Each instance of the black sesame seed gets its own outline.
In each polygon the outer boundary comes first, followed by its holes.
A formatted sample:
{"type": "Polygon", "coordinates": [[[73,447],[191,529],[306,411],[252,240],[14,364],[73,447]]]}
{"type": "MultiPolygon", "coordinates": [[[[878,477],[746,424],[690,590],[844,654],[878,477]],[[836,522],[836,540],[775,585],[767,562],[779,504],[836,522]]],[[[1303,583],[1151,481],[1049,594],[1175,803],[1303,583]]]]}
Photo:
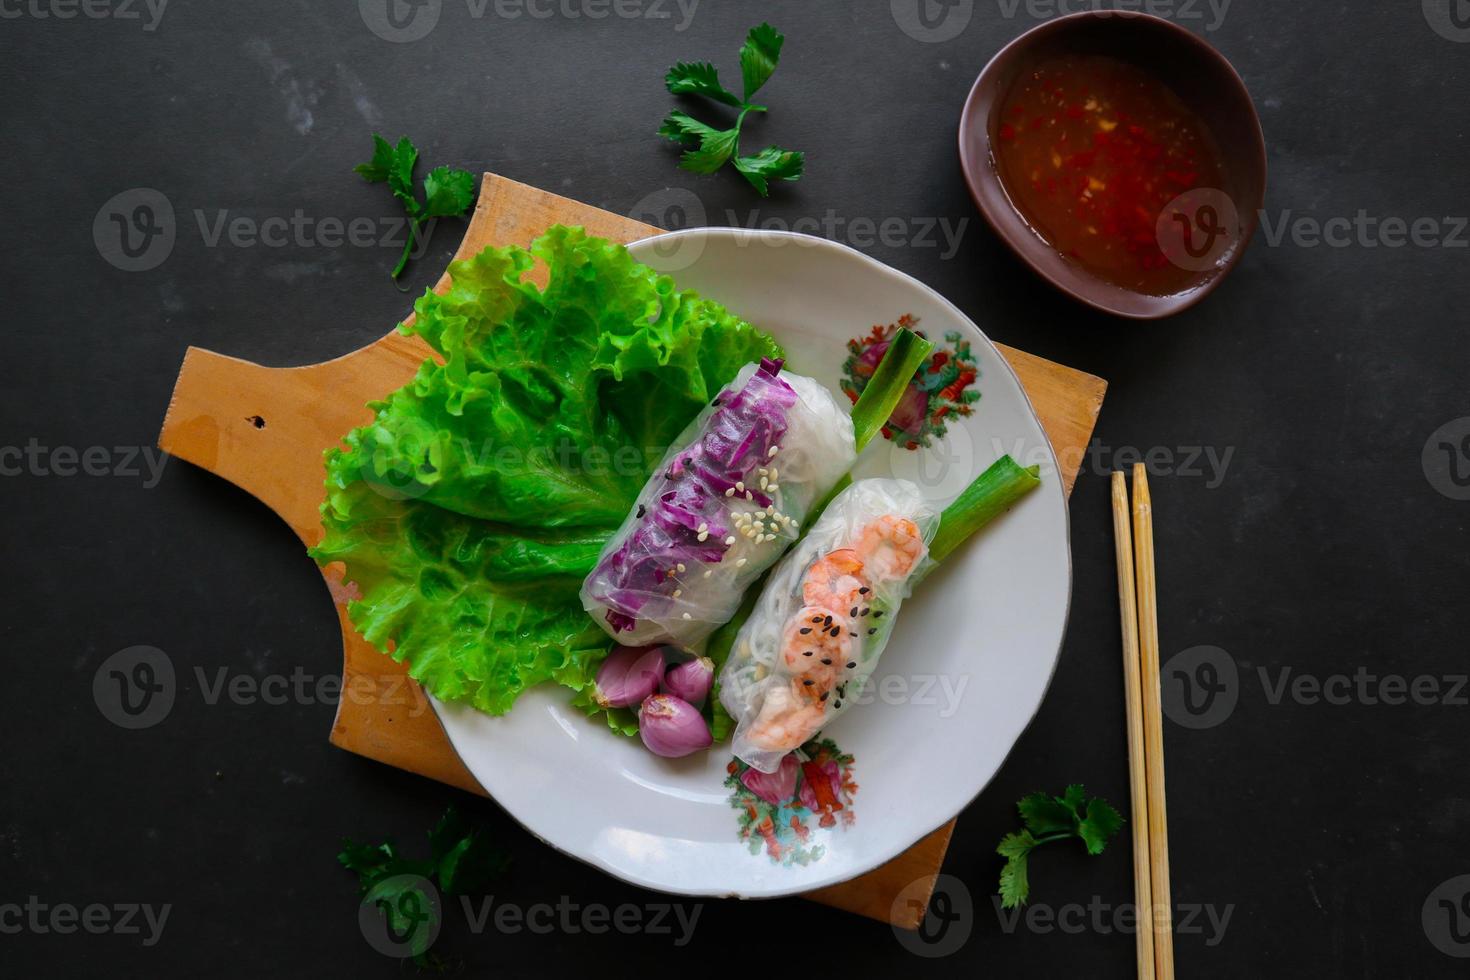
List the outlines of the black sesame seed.
{"type": "Polygon", "coordinates": [[[822,623],[822,617],[818,616],[812,618],[811,621],[813,623],[822,623]]]}
{"type": "Polygon", "coordinates": [[[858,590],[860,595],[864,595],[868,594],[871,590],[867,587],[862,587],[858,590]]]}
{"type": "Polygon", "coordinates": [[[851,632],[850,631],[849,636],[854,638],[858,637],[859,634],[855,632],[851,632]]]}
{"type": "Polygon", "coordinates": [[[828,698],[831,692],[824,692],[819,699],[823,702],[827,701],[828,698]]]}
{"type": "Polygon", "coordinates": [[[813,651],[804,651],[803,656],[809,657],[813,656],[813,651]]]}
{"type": "Polygon", "coordinates": [[[830,658],[823,658],[821,661],[822,664],[830,666],[832,662],[830,658]]]}
{"type": "Polygon", "coordinates": [[[855,606],[851,608],[849,615],[850,618],[858,616],[858,607],[855,606]]]}
{"type": "Polygon", "coordinates": [[[823,618],[824,627],[830,627],[832,622],[832,618],[829,614],[823,618]]]}
{"type": "Polygon", "coordinates": [[[829,634],[834,637],[840,637],[841,633],[841,626],[833,626],[829,634]]]}
{"type": "Polygon", "coordinates": [[[811,679],[805,679],[802,683],[806,686],[812,686],[815,682],[811,679]]]}
{"type": "Polygon", "coordinates": [[[867,635],[872,635],[876,633],[876,628],[871,628],[867,630],[867,635]]]}
{"type": "Polygon", "coordinates": [[[636,514],[636,517],[641,519],[645,515],[646,511],[646,507],[641,504],[638,507],[636,514]]]}
{"type": "Polygon", "coordinates": [[[860,615],[865,617],[869,615],[870,611],[870,607],[864,607],[862,610],[860,615]]]}
{"type": "Polygon", "coordinates": [[[842,706],[842,702],[839,700],[834,702],[834,708],[839,710],[842,706]]]}
{"type": "Polygon", "coordinates": [[[712,406],[719,407],[722,403],[722,397],[717,397],[712,401],[712,406]]]}
{"type": "Polygon", "coordinates": [[[884,615],[884,611],[880,610],[873,613],[873,618],[879,618],[884,615]]]}
{"type": "Polygon", "coordinates": [[[813,631],[811,627],[804,627],[799,630],[799,633],[803,635],[809,634],[813,631]]]}
{"type": "Polygon", "coordinates": [[[855,669],[857,665],[856,662],[850,662],[845,665],[849,669],[855,669]]]}

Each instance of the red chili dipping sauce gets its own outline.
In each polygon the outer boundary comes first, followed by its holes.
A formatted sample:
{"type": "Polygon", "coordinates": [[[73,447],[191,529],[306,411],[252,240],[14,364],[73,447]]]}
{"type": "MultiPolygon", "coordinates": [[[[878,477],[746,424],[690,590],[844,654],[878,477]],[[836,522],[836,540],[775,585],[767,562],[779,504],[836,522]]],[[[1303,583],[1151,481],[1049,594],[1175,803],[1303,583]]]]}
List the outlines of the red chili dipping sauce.
{"type": "MultiPolygon", "coordinates": [[[[1060,55],[1039,62],[1019,75],[1001,106],[1001,125],[993,143],[995,163],[1002,184],[1018,212],[1045,242],[1101,278],[1126,289],[1161,296],[1183,292],[1209,277],[1209,270],[1186,258],[1173,262],[1161,247],[1158,226],[1164,207],[1189,190],[1224,188],[1221,157],[1205,124],[1164,83],[1132,64],[1102,55],[1060,55]]],[[[1222,228],[1199,233],[1218,255],[1224,243],[1212,240],[1231,231],[1222,228]]]]}

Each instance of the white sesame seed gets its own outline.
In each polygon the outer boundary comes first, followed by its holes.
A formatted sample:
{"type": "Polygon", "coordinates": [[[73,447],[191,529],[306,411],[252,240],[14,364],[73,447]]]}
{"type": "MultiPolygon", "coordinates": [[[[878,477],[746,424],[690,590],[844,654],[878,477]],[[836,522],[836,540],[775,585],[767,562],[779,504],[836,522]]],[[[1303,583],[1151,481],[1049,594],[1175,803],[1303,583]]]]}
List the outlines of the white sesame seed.
{"type": "Polygon", "coordinates": [[[728,488],[725,492],[725,497],[730,497],[734,495],[736,489],[732,488],[728,488]]]}
{"type": "Polygon", "coordinates": [[[713,573],[713,569],[708,569],[703,572],[703,577],[707,579],[711,577],[713,573]]]}
{"type": "Polygon", "coordinates": [[[692,618],[690,613],[685,612],[681,617],[685,620],[691,620],[692,618]]]}
{"type": "Polygon", "coordinates": [[[709,535],[708,531],[701,531],[697,536],[697,541],[702,542],[708,539],[709,535]]]}
{"type": "Polygon", "coordinates": [[[769,470],[769,478],[774,481],[778,478],[778,470],[774,467],[769,470]]]}
{"type": "Polygon", "coordinates": [[[771,483],[766,489],[771,492],[779,491],[779,484],[771,483]]]}
{"type": "Polygon", "coordinates": [[[755,518],[763,520],[767,515],[766,510],[758,510],[755,514],[755,518]]]}
{"type": "Polygon", "coordinates": [[[772,445],[768,451],[768,456],[775,456],[779,449],[779,445],[772,445]]]}
{"type": "Polygon", "coordinates": [[[733,534],[725,539],[725,544],[730,547],[736,543],[736,538],[733,534]]]}
{"type": "Polygon", "coordinates": [[[748,490],[744,492],[744,496],[747,501],[753,500],[753,494],[748,490]]]}
{"type": "Polygon", "coordinates": [[[698,526],[697,531],[701,533],[708,531],[708,524],[703,522],[698,526]]]}
{"type": "Polygon", "coordinates": [[[682,589],[675,589],[672,594],[673,598],[679,598],[682,594],[682,589]]]}
{"type": "Polygon", "coordinates": [[[740,492],[745,492],[745,486],[743,481],[737,481],[735,485],[735,489],[740,492]]]}
{"type": "Polygon", "coordinates": [[[739,558],[735,563],[738,568],[745,565],[748,559],[745,558],[739,558]]]}
{"type": "Polygon", "coordinates": [[[676,566],[677,571],[681,573],[685,572],[687,569],[685,563],[677,563],[676,566]]]}
{"type": "Polygon", "coordinates": [[[767,477],[761,477],[760,482],[760,488],[763,490],[767,490],[769,485],[767,477]]]}

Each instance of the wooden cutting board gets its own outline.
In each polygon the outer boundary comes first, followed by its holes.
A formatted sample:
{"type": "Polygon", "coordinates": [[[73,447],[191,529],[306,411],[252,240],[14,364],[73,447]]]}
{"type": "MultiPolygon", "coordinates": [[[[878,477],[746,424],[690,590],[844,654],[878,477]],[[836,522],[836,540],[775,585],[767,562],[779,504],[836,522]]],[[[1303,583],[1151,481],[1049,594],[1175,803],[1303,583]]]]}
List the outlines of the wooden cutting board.
{"type": "MultiPolygon", "coordinates": [[[[403,386],[433,352],[422,340],[392,331],[372,345],[327,362],[295,368],[269,368],[195,347],[187,350],[157,445],[163,450],[228,480],[256,496],[287,522],[307,546],[317,543],[323,534],[317,510],[324,497],[323,451],[373,417],[365,404],[403,386]]],[[[406,668],[372,648],[351,626],[345,607],[350,596],[337,566],[323,572],[341,623],[344,652],[344,689],[329,740],[341,748],[486,796],[457,756],[419,686],[406,676],[406,668]]],[[[492,245],[527,244],[552,224],[581,225],[595,235],[627,243],[659,232],[657,228],[486,172],[476,208],[456,258],[466,258],[492,245]]],[[[813,900],[909,928],[920,923],[954,828],[953,820],[897,858],[857,879],[808,893],[813,900]]],[[[1106,384],[1103,380],[997,344],[1017,372],[1056,451],[1069,493],[1101,407],[1106,384]]],[[[538,267],[531,277],[544,286],[544,270],[538,267]]],[[[450,285],[447,273],[435,288],[441,292],[450,285]]]]}

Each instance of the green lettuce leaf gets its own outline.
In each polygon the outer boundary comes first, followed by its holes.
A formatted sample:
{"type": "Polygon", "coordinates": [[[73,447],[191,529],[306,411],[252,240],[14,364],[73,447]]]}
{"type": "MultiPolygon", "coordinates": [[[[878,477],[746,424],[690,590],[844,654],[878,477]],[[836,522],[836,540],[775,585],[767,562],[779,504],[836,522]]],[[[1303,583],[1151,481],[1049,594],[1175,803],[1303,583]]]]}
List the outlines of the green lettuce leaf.
{"type": "MultiPolygon", "coordinates": [[[[612,642],[581,606],[577,591],[603,545],[622,521],[670,441],[745,363],[782,353],[770,336],[633,260],[622,246],[558,225],[526,248],[493,248],[450,266],[452,286],[443,296],[426,293],[407,332],[420,334],[443,359],[426,361],[412,381],[372,407],[376,418],[326,453],[327,498],[321,508],[325,538],[309,552],[322,565],[341,561],[359,596],[347,606],[351,621],[373,645],[409,665],[410,673],[435,695],[501,715],[527,687],[552,679],[582,694],[573,701],[595,714],[589,684],[612,642]],[[523,278],[539,259],[550,278],[544,291],[523,278]]],[[[607,719],[615,731],[634,731],[626,716],[607,719]]]]}

